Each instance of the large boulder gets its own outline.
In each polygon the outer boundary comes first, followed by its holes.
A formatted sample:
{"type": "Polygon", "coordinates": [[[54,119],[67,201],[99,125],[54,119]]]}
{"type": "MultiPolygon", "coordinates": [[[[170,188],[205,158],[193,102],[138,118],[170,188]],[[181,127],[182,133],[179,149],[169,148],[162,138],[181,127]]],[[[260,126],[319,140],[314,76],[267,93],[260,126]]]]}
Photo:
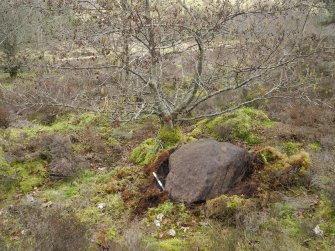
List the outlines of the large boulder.
{"type": "Polygon", "coordinates": [[[242,148],[229,143],[218,142],[212,139],[205,139],[195,142],[189,143],[182,146],[171,155],[169,161],[169,172],[166,179],[165,188],[173,200],[178,201],[182,201],[188,203],[201,202],[216,197],[229,191],[234,185],[242,180],[248,172],[251,158],[248,152],[242,148]]]}

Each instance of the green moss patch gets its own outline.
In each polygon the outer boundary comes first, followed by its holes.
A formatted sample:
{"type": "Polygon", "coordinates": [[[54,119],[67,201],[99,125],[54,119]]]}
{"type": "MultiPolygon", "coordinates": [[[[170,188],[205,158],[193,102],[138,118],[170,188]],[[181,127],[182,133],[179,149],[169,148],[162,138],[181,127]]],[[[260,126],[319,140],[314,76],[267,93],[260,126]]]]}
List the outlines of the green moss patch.
{"type": "Polygon", "coordinates": [[[188,228],[192,224],[196,224],[196,220],[192,214],[190,214],[183,203],[176,204],[169,201],[167,201],[154,208],[149,208],[145,216],[144,221],[148,227],[154,227],[156,230],[152,234],[153,237],[157,238],[162,238],[167,239],[173,237],[185,237],[184,227],[188,228]],[[174,230],[174,235],[171,235],[171,230],[174,230]]]}
{"type": "Polygon", "coordinates": [[[264,128],[270,127],[274,124],[267,116],[263,111],[258,110],[248,107],[243,107],[235,111],[217,117],[211,120],[202,120],[196,124],[196,128],[192,131],[191,135],[197,137],[204,135],[216,137],[215,138],[220,141],[227,140],[241,140],[250,145],[261,143],[261,139],[258,135],[258,131],[264,128]]]}
{"type": "Polygon", "coordinates": [[[258,173],[261,183],[261,186],[269,187],[288,186],[299,183],[299,180],[303,180],[307,173],[311,165],[311,160],[310,156],[307,152],[303,151],[293,155],[289,156],[285,153],[281,153],[276,149],[272,147],[265,147],[259,151],[262,160],[264,164],[264,168],[258,173]]]}
{"type": "Polygon", "coordinates": [[[171,129],[166,126],[162,126],[157,137],[157,139],[153,138],[149,138],[144,141],[138,146],[133,150],[130,156],[130,160],[137,164],[142,165],[146,165],[151,162],[158,153],[163,150],[167,150],[177,146],[179,143],[186,142],[196,141],[195,137],[185,135],[183,134],[181,128],[177,126],[171,129]]]}
{"type": "Polygon", "coordinates": [[[300,152],[303,145],[302,143],[292,142],[285,142],[287,143],[283,143],[281,149],[282,147],[282,149],[286,154],[290,156],[296,154],[300,152]]]}
{"type": "Polygon", "coordinates": [[[2,181],[0,187],[3,192],[7,190],[7,194],[10,194],[10,190],[17,188],[23,192],[28,192],[32,190],[36,187],[42,186],[48,176],[48,173],[46,169],[46,162],[42,160],[38,159],[39,160],[34,160],[22,162],[15,162],[11,164],[6,163],[6,165],[1,166],[1,173],[0,180],[2,181]]]}
{"type": "Polygon", "coordinates": [[[175,238],[170,238],[172,239],[168,239],[159,241],[155,241],[149,240],[151,241],[145,241],[147,242],[146,245],[153,250],[170,251],[175,251],[188,250],[189,248],[189,243],[186,241],[181,239],[175,238]]]}
{"type": "Polygon", "coordinates": [[[130,160],[137,164],[144,165],[148,164],[154,157],[162,147],[158,142],[156,139],[150,138],[143,142],[137,147],[133,150],[130,156],[130,160]]]}
{"type": "Polygon", "coordinates": [[[28,192],[32,190],[36,187],[37,187],[41,186],[44,182],[48,175],[46,168],[46,162],[42,160],[37,160],[35,161],[30,161],[21,163],[19,162],[13,164],[11,170],[10,175],[14,175],[19,182],[19,188],[24,192],[28,192]]]}
{"type": "Polygon", "coordinates": [[[246,199],[240,196],[234,195],[230,196],[226,195],[220,195],[222,196],[207,201],[206,204],[206,215],[211,218],[224,219],[229,219],[233,220],[235,215],[242,212],[244,210],[248,208],[252,207],[252,203],[250,199],[246,199]]]}
{"type": "Polygon", "coordinates": [[[330,197],[323,194],[319,202],[316,212],[317,217],[319,218],[320,224],[320,229],[328,236],[334,236],[335,234],[335,208],[334,201],[331,200],[330,197]]]}
{"type": "Polygon", "coordinates": [[[164,126],[161,127],[158,137],[158,140],[160,140],[164,146],[164,148],[167,148],[175,146],[178,143],[183,139],[183,135],[181,130],[180,127],[176,126],[172,129],[171,129],[164,125],[164,126]]]}
{"type": "Polygon", "coordinates": [[[316,142],[314,143],[312,143],[308,145],[310,149],[314,151],[315,152],[320,152],[322,148],[320,143],[316,142]]]}

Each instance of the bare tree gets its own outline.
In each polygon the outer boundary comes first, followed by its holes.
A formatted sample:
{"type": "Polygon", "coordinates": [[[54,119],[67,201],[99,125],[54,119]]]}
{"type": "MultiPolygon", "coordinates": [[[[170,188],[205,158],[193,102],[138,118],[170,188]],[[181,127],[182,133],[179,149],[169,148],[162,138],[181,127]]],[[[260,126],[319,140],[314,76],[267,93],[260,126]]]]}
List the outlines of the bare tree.
{"type": "Polygon", "coordinates": [[[335,21],[335,0],[322,0],[322,1],[325,5],[325,7],[327,10],[329,14],[329,19],[327,23],[328,24],[334,23],[335,21]]]}
{"type": "Polygon", "coordinates": [[[24,53],[36,40],[37,36],[35,28],[39,18],[33,4],[34,1],[28,1],[26,0],[22,1],[4,0],[0,2],[0,50],[3,54],[3,64],[2,68],[9,73],[11,77],[16,77],[17,73],[24,63],[26,59],[26,54],[24,53]]]}
{"type": "MultiPolygon", "coordinates": [[[[126,114],[136,118],[143,114],[156,114],[166,123],[172,127],[175,121],[214,116],[221,114],[257,100],[280,97],[275,92],[292,89],[298,82],[293,73],[295,65],[313,52],[316,39],[310,41],[308,48],[304,34],[304,28],[309,6],[302,5],[297,1],[184,1],[180,0],[164,1],[153,0],[137,1],[101,1],[97,4],[90,2],[91,14],[98,20],[103,20],[94,34],[110,42],[112,53],[112,64],[103,63],[92,67],[74,67],[80,69],[115,68],[133,75],[120,88],[122,96],[127,98],[114,109],[113,113],[120,113],[120,110],[127,110],[126,114]],[[203,114],[197,112],[192,114],[201,104],[218,95],[229,93],[235,96],[238,89],[259,91],[254,98],[240,102],[228,102],[221,109],[203,114]]],[[[73,69],[73,65],[65,67],[59,67],[73,69]]]]}
{"type": "MultiPolygon", "coordinates": [[[[105,111],[107,106],[114,119],[136,119],[146,115],[154,114],[159,116],[163,122],[171,127],[179,121],[215,116],[236,109],[241,106],[260,100],[275,98],[302,97],[306,94],[301,91],[301,82],[297,73],[305,58],[311,55],[318,46],[318,37],[305,35],[305,26],[312,6],[301,4],[299,0],[257,1],[200,0],[196,1],[170,0],[114,1],[98,0],[100,1],[79,1],[73,5],[65,6],[72,9],[72,15],[80,21],[80,26],[73,26],[74,42],[79,48],[93,46],[97,53],[92,60],[67,59],[57,60],[50,66],[54,69],[83,71],[98,78],[98,83],[91,91],[107,88],[108,92],[103,91],[100,100],[93,104],[87,93],[83,96],[79,93],[75,97],[85,97],[85,102],[95,107],[99,104],[103,107],[96,110],[105,111]],[[222,105],[203,110],[203,105],[218,96],[225,97],[222,105]]],[[[69,105],[64,102],[60,102],[49,97],[52,102],[42,101],[52,106],[69,105]]],[[[66,41],[61,46],[67,46],[66,41]]],[[[78,102],[82,99],[76,98],[78,102]]]]}

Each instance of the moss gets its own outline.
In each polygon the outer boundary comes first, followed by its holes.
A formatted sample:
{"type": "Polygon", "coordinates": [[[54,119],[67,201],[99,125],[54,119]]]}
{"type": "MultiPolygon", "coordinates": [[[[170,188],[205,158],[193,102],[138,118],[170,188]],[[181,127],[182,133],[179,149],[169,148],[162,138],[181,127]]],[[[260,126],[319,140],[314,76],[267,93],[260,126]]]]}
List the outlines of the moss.
{"type": "Polygon", "coordinates": [[[111,147],[121,147],[121,146],[120,142],[116,139],[112,137],[108,137],[107,141],[107,145],[111,147]]]}
{"type": "Polygon", "coordinates": [[[180,142],[182,140],[183,136],[182,132],[180,128],[181,127],[176,126],[172,129],[171,130],[168,126],[164,125],[165,126],[162,126],[158,135],[158,140],[160,140],[164,146],[164,148],[169,148],[174,146],[180,142]]]}
{"type": "Polygon", "coordinates": [[[195,137],[188,135],[184,135],[182,142],[194,142],[198,140],[198,139],[195,138],[195,137]]]}
{"type": "Polygon", "coordinates": [[[294,237],[299,237],[301,234],[302,236],[301,221],[295,217],[291,218],[286,218],[281,220],[281,223],[283,227],[289,235],[289,236],[294,237]]]}
{"type": "Polygon", "coordinates": [[[326,235],[335,235],[335,209],[334,202],[327,196],[323,194],[320,200],[316,211],[316,215],[320,218],[320,223],[319,225],[322,231],[324,231],[326,235]]]}
{"type": "Polygon", "coordinates": [[[92,205],[83,209],[77,210],[76,215],[80,220],[81,221],[85,223],[95,223],[99,222],[102,217],[103,219],[104,212],[97,207],[96,205],[92,205]]]}
{"type": "Polygon", "coordinates": [[[8,172],[8,175],[13,176],[18,180],[18,185],[22,192],[28,192],[34,189],[34,187],[37,187],[42,185],[47,177],[48,173],[45,167],[46,166],[46,162],[42,160],[34,160],[36,161],[18,162],[14,163],[11,168],[8,172]]]}
{"type": "Polygon", "coordinates": [[[299,174],[301,175],[305,175],[309,169],[311,165],[311,160],[310,156],[307,152],[303,151],[299,153],[291,156],[290,157],[288,161],[288,163],[292,166],[298,166],[299,168],[299,174]]]}
{"type": "Polygon", "coordinates": [[[77,191],[76,187],[68,187],[68,188],[64,190],[64,193],[65,197],[69,198],[73,196],[77,191]]]}
{"type": "Polygon", "coordinates": [[[262,187],[267,189],[272,188],[279,186],[290,186],[298,183],[303,180],[307,173],[311,164],[311,160],[310,155],[306,152],[302,151],[299,153],[291,156],[287,156],[287,154],[283,154],[271,147],[266,147],[260,150],[260,155],[262,159],[264,164],[264,168],[259,172],[259,176],[262,182],[261,185],[262,187]]]}
{"type": "Polygon", "coordinates": [[[26,142],[34,138],[37,134],[45,132],[56,132],[63,133],[82,130],[89,125],[95,122],[100,118],[97,114],[91,113],[84,113],[79,115],[75,114],[68,114],[61,117],[56,120],[53,124],[49,125],[37,125],[35,124],[27,128],[9,128],[2,132],[3,136],[13,141],[18,141],[22,142],[22,138],[24,138],[26,142]]]}
{"type": "Polygon", "coordinates": [[[117,230],[116,232],[115,228],[111,227],[113,228],[111,228],[107,231],[106,236],[107,240],[111,240],[115,238],[117,235],[117,230]]]}
{"type": "Polygon", "coordinates": [[[185,232],[181,230],[181,227],[185,227],[189,225],[191,221],[196,219],[189,213],[184,204],[182,203],[175,204],[169,201],[167,201],[154,208],[149,208],[145,216],[144,220],[148,226],[154,226],[154,221],[158,219],[158,216],[162,216],[162,219],[160,221],[160,226],[156,231],[153,235],[154,237],[158,237],[162,235],[168,236],[168,232],[171,228],[175,230],[177,236],[185,236],[185,232]]]}
{"type": "Polygon", "coordinates": [[[130,156],[130,160],[137,164],[141,165],[145,165],[147,164],[153,159],[160,149],[162,149],[161,145],[158,143],[156,139],[150,138],[143,142],[137,147],[133,150],[130,156]]]}
{"type": "Polygon", "coordinates": [[[164,216],[168,216],[173,215],[176,207],[176,205],[169,201],[166,202],[161,204],[158,207],[154,208],[150,208],[148,212],[148,214],[150,218],[154,219],[158,216],[156,215],[163,214],[164,216]]]}
{"type": "Polygon", "coordinates": [[[284,158],[283,154],[282,154],[277,150],[273,147],[268,146],[266,147],[265,147],[258,152],[260,152],[260,156],[264,164],[267,164],[272,163],[277,160],[283,159],[284,158]]]}
{"type": "Polygon", "coordinates": [[[317,142],[313,143],[312,143],[308,145],[310,149],[316,152],[320,152],[322,147],[321,148],[321,144],[317,142]]]}
{"type": "Polygon", "coordinates": [[[298,212],[297,211],[295,207],[294,207],[290,204],[286,202],[278,202],[271,205],[271,207],[274,215],[274,221],[276,221],[284,232],[288,234],[290,237],[294,237],[297,238],[304,235],[302,227],[302,220],[297,217],[296,216],[298,212]]]}
{"type": "Polygon", "coordinates": [[[1,146],[0,148],[0,171],[5,170],[7,170],[9,167],[9,165],[5,158],[5,155],[3,150],[1,146]]]}
{"type": "Polygon", "coordinates": [[[252,206],[251,200],[235,195],[230,196],[226,195],[220,195],[222,196],[207,201],[206,204],[206,213],[207,217],[214,218],[219,218],[221,219],[228,218],[234,215],[241,210],[242,210],[248,207],[252,206]]]}
{"type": "Polygon", "coordinates": [[[190,135],[197,137],[204,136],[212,136],[221,141],[224,140],[232,140],[236,139],[243,140],[246,144],[252,145],[260,143],[261,139],[258,137],[257,132],[260,128],[265,128],[270,127],[274,124],[267,116],[264,112],[248,107],[243,107],[237,110],[217,117],[211,120],[203,120],[197,123],[195,128],[190,135]]]}
{"type": "Polygon", "coordinates": [[[303,146],[303,144],[294,142],[285,142],[287,143],[283,143],[281,149],[282,147],[282,149],[286,154],[290,156],[296,154],[300,151],[302,146],[303,146]]]}
{"type": "Polygon", "coordinates": [[[269,118],[268,117],[265,112],[249,107],[243,107],[239,109],[238,108],[237,113],[241,114],[245,114],[253,118],[258,121],[262,121],[263,123],[270,122],[269,118]]]}
{"type": "Polygon", "coordinates": [[[74,131],[84,129],[87,125],[91,124],[96,121],[99,118],[97,114],[93,113],[84,113],[79,115],[73,114],[69,114],[64,116],[60,118],[54,123],[50,126],[47,126],[41,127],[41,131],[52,132],[59,132],[74,131]]]}
{"type": "Polygon", "coordinates": [[[44,180],[44,178],[37,176],[30,176],[26,178],[19,183],[20,189],[24,192],[28,192],[32,190],[36,187],[38,187],[43,184],[44,180]]]}
{"type": "Polygon", "coordinates": [[[189,246],[187,242],[183,240],[176,238],[171,238],[173,239],[168,239],[148,244],[147,245],[154,250],[169,251],[175,251],[188,250],[189,246]]]}
{"type": "Polygon", "coordinates": [[[204,119],[196,123],[195,127],[193,130],[192,129],[191,136],[196,137],[198,137],[205,134],[206,132],[206,125],[209,121],[208,119],[204,119]]]}

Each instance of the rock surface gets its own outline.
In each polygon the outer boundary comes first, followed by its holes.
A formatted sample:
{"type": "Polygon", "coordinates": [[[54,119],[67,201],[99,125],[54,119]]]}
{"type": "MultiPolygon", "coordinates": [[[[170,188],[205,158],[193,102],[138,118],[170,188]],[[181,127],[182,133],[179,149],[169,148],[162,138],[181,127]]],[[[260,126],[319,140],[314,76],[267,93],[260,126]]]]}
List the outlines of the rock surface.
{"type": "Polygon", "coordinates": [[[165,189],[173,200],[182,201],[189,203],[199,202],[216,197],[227,192],[232,187],[243,179],[250,167],[250,156],[248,152],[242,148],[229,143],[218,142],[212,139],[205,139],[190,143],[184,145],[173,153],[170,157],[169,162],[169,173],[166,180],[165,189]]]}

